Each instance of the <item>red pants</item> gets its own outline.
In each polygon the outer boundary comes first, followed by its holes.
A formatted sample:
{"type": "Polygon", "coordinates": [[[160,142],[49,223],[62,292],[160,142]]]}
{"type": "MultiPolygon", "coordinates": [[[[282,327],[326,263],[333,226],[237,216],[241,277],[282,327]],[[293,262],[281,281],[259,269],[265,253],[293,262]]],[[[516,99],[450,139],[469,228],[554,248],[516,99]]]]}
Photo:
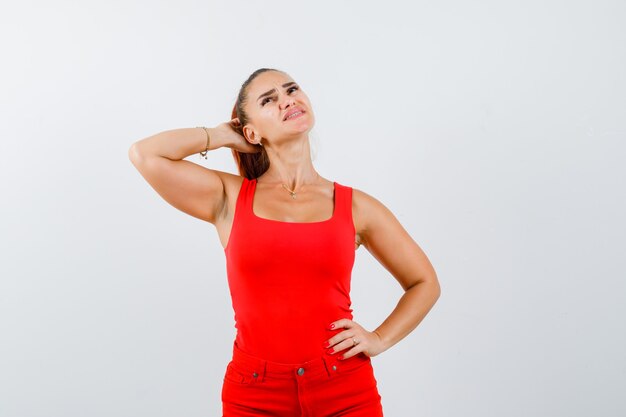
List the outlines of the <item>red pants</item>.
{"type": "Polygon", "coordinates": [[[223,417],[281,416],[290,417],[382,417],[383,413],[381,401],[370,358],[362,352],[345,360],[338,360],[336,355],[327,355],[299,364],[285,364],[261,359],[242,351],[235,343],[233,347],[233,356],[226,369],[221,395],[223,417]]]}

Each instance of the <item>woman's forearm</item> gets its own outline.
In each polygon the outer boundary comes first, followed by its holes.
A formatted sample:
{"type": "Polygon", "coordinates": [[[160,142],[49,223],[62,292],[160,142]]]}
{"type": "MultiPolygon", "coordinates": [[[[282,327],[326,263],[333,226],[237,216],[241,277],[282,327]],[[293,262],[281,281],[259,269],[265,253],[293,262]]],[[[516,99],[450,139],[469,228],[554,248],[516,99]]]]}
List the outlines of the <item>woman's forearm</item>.
{"type": "Polygon", "coordinates": [[[397,343],[413,331],[424,318],[436,302],[440,295],[440,289],[437,281],[430,281],[426,280],[417,284],[406,290],[400,299],[396,307],[383,323],[373,331],[381,337],[385,351],[397,343]]]}
{"type": "MultiPolygon", "coordinates": [[[[147,155],[164,157],[173,160],[180,160],[190,155],[205,151],[207,143],[207,135],[204,129],[200,128],[181,128],[164,131],[137,141],[131,147],[132,153],[137,157],[147,155]]],[[[209,150],[213,150],[221,147],[227,145],[222,136],[215,133],[213,128],[207,128],[210,136],[210,141],[209,150]]]]}

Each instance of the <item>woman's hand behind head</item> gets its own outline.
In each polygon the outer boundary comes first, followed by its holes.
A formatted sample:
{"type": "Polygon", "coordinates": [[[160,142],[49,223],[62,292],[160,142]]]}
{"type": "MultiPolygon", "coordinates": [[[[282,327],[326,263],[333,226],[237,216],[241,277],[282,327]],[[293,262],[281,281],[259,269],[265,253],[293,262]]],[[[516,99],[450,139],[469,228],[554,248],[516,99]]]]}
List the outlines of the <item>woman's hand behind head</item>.
{"type": "Polygon", "coordinates": [[[225,146],[243,153],[256,153],[262,151],[262,145],[252,145],[246,140],[242,133],[242,127],[238,118],[234,118],[229,121],[217,125],[214,130],[218,133],[225,146]]]}

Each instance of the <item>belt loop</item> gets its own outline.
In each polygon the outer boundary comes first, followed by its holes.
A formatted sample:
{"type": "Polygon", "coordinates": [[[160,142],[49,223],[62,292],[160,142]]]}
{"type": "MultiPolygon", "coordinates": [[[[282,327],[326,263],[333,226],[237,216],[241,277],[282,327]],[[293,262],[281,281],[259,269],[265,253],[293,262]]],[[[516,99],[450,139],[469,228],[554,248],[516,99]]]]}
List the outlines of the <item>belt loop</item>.
{"type": "Polygon", "coordinates": [[[324,355],[323,357],[322,355],[322,360],[329,378],[333,377],[333,376],[336,372],[336,366],[334,366],[333,361],[332,361],[324,355]]]}
{"type": "Polygon", "coordinates": [[[262,382],[265,380],[265,377],[267,365],[267,361],[265,360],[261,360],[260,365],[260,370],[259,381],[262,382]]]}

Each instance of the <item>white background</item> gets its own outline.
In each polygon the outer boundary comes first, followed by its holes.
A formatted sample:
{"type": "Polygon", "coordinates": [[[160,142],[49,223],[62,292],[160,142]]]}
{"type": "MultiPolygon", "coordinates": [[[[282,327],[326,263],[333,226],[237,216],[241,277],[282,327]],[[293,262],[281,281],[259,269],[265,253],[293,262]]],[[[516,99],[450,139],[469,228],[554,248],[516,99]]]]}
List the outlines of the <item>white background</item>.
{"type": "MultiPolygon", "coordinates": [[[[132,142],[167,129],[216,125],[228,119],[241,83],[258,67],[274,67],[288,72],[309,95],[317,118],[311,137],[315,167],[323,176],[370,193],[389,207],[433,262],[442,286],[442,297],[413,333],[373,360],[386,417],[510,416],[622,416],[626,414],[625,266],[626,4],[622,1],[315,1],[179,1],[4,2],[0,8],[0,162],[0,417],[58,417],[221,416],[220,388],[235,332],[222,248],[213,226],[174,209],[153,190],[130,163],[127,152],[132,142]]],[[[372,331],[394,308],[403,291],[394,279],[363,247],[358,250],[351,289],[355,320],[372,331]]],[[[229,148],[210,151],[208,161],[194,155],[187,159],[211,168],[237,173],[229,148]]]]}

